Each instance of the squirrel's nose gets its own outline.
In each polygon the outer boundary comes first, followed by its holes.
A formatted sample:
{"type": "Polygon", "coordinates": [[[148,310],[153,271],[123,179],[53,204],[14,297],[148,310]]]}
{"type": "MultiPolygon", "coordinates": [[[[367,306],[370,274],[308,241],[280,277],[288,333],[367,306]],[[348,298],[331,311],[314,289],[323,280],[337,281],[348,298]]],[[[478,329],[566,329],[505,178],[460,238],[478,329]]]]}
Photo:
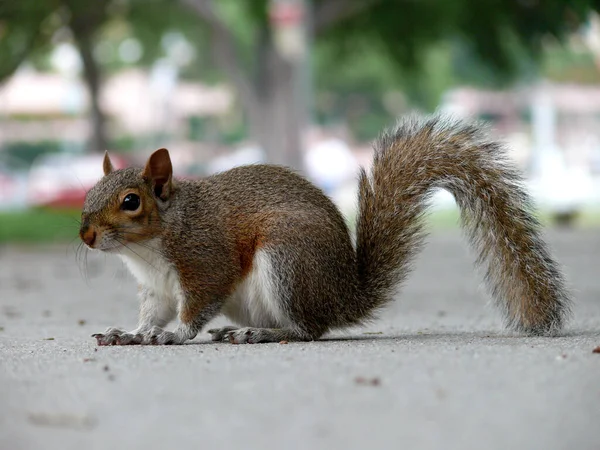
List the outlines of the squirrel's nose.
{"type": "Polygon", "coordinates": [[[92,227],[86,225],[81,228],[80,232],[80,236],[83,242],[92,248],[97,236],[96,230],[92,227]]]}

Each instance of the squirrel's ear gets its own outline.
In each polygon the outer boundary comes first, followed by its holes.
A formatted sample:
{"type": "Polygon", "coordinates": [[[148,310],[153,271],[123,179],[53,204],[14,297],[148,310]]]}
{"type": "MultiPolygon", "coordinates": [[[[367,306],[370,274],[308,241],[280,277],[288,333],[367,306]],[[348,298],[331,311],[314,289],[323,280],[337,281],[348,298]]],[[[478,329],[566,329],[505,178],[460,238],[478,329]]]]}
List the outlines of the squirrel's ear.
{"type": "Polygon", "coordinates": [[[152,183],[152,187],[155,195],[163,200],[167,200],[171,193],[172,181],[172,166],[168,150],[164,148],[161,148],[153,153],[148,160],[143,173],[143,177],[152,183]]]}
{"type": "Polygon", "coordinates": [[[114,169],[107,150],[105,152],[103,163],[103,168],[104,174],[105,176],[112,172],[114,169]]]}

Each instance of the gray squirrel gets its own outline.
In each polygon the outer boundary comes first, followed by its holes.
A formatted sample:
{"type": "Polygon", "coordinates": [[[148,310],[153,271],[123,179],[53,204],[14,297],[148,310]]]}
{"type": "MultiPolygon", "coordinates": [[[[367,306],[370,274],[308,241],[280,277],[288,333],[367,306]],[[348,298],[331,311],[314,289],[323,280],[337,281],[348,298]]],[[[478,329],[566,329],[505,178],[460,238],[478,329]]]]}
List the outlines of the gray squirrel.
{"type": "Polygon", "coordinates": [[[437,117],[409,118],[377,139],[371,171],[360,170],[355,246],[341,212],[319,188],[287,168],[270,165],[242,166],[195,181],[174,179],[168,150],[160,148],[151,155],[144,168],[114,170],[107,152],[103,163],[104,177],[87,193],[81,217],[80,237],[89,248],[120,256],[139,283],[140,313],[138,328],[129,332],[113,328],[95,336],[98,345],[181,344],[195,337],[209,321],[222,313],[239,326],[208,330],[215,342],[252,343],[317,340],[328,331],[363,324],[390,302],[410,271],[410,264],[425,240],[423,217],[434,189],[442,187],[453,194],[461,211],[462,223],[485,271],[485,279],[510,328],[534,335],[552,335],[562,329],[572,304],[561,273],[542,238],[519,172],[508,161],[501,145],[488,139],[480,126],[437,117]],[[164,329],[177,315],[179,320],[173,332],[164,329]]]}

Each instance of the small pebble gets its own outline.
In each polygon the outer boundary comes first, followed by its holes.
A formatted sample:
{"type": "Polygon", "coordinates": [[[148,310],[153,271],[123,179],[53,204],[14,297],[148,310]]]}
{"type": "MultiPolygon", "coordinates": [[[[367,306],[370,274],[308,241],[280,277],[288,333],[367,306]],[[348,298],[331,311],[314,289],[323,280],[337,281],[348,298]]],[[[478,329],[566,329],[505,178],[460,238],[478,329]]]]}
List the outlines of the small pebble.
{"type": "Polygon", "coordinates": [[[361,376],[355,378],[355,382],[358,384],[362,385],[379,386],[381,383],[380,378],[376,377],[370,379],[363,377],[359,377],[361,376]]]}

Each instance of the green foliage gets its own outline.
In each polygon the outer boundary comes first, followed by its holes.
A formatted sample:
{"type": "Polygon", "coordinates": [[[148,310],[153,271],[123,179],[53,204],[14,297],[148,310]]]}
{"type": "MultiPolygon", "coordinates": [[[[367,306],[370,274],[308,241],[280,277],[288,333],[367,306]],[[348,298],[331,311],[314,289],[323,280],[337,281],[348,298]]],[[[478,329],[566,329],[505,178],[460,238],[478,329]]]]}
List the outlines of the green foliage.
{"type": "Polygon", "coordinates": [[[8,142],[3,145],[2,152],[10,159],[18,160],[27,166],[29,166],[39,157],[46,154],[56,153],[62,150],[67,145],[63,142],[53,141],[11,141],[13,142],[8,142]]]}
{"type": "MultiPolygon", "coordinates": [[[[352,111],[346,112],[346,120],[351,126],[357,138],[373,138],[373,132],[369,131],[378,122],[392,122],[394,114],[385,107],[382,100],[383,94],[391,89],[401,90],[411,105],[430,110],[437,106],[444,91],[459,82],[490,88],[502,87],[516,80],[526,81],[539,75],[541,61],[541,70],[557,79],[567,79],[572,75],[584,78],[581,68],[583,61],[579,64],[580,71],[573,73],[557,70],[557,58],[542,58],[542,44],[552,35],[558,43],[569,33],[585,22],[590,11],[598,6],[589,1],[560,1],[538,2],[479,0],[404,2],[392,0],[373,0],[370,6],[359,7],[368,3],[349,0],[347,8],[355,7],[361,11],[319,31],[315,60],[317,93],[321,96],[327,92],[328,106],[335,105],[332,111],[323,111],[317,100],[316,116],[323,122],[329,121],[348,105],[339,105],[337,99],[351,95],[362,95],[371,105],[369,112],[353,120],[348,116],[352,111]]],[[[327,4],[330,0],[315,0],[315,9],[327,4]]],[[[597,70],[586,72],[588,77],[593,73],[598,74],[597,70]]],[[[589,68],[590,58],[589,53],[586,59],[589,68]]]]}
{"type": "Polygon", "coordinates": [[[119,135],[121,136],[116,136],[110,139],[108,147],[115,152],[125,153],[137,150],[137,146],[140,140],[140,139],[130,135],[119,135]]]}
{"type": "Polygon", "coordinates": [[[119,17],[120,22],[127,25],[122,28],[128,32],[120,36],[121,40],[130,36],[139,40],[144,50],[139,64],[146,66],[152,65],[156,60],[167,56],[166,37],[169,33],[173,36],[177,35],[186,40],[194,49],[194,63],[184,67],[184,76],[199,78],[214,78],[215,70],[213,66],[210,45],[210,30],[204,23],[200,21],[178,2],[171,0],[129,0],[125,5],[119,17]]]}
{"type": "Polygon", "coordinates": [[[48,242],[74,242],[78,235],[80,211],[63,210],[33,209],[15,212],[0,212],[0,244],[9,243],[48,242]]]}
{"type": "Polygon", "coordinates": [[[56,11],[57,1],[22,0],[17,2],[4,1],[0,2],[0,56],[0,82],[12,74],[24,60],[34,55],[41,49],[47,46],[48,41],[56,30],[57,17],[51,14],[56,11]]]}
{"type": "Polygon", "coordinates": [[[369,141],[378,135],[382,128],[393,124],[397,116],[405,112],[411,107],[417,106],[426,110],[433,110],[439,103],[442,94],[455,83],[456,79],[453,75],[451,46],[444,44],[439,44],[425,50],[422,56],[422,69],[418,72],[408,69],[402,69],[384,50],[371,48],[368,42],[358,41],[352,58],[339,58],[336,54],[337,48],[334,43],[324,42],[316,45],[314,57],[316,96],[315,117],[320,124],[346,122],[354,133],[355,138],[361,141],[369,141]],[[402,92],[402,99],[393,109],[386,103],[386,97],[393,91],[402,92]]]}
{"type": "MultiPolygon", "coordinates": [[[[376,127],[390,123],[398,111],[391,109],[384,99],[389,90],[403,91],[406,104],[430,110],[438,104],[442,93],[457,82],[489,87],[503,86],[516,78],[531,79],[543,73],[553,79],[595,82],[600,80],[590,53],[575,55],[555,45],[549,54],[542,54],[543,44],[550,36],[558,43],[585,22],[590,12],[600,8],[600,3],[592,0],[461,0],[447,1],[351,0],[311,0],[315,33],[313,61],[316,100],[315,116],[322,123],[348,122],[359,139],[370,139],[376,127]],[[333,11],[334,15],[327,20],[322,19],[333,11]]],[[[195,51],[194,63],[181,65],[181,76],[185,79],[220,80],[222,76],[213,63],[212,24],[191,11],[181,0],[97,0],[91,3],[86,0],[0,0],[0,81],[7,78],[26,58],[43,68],[49,68],[47,52],[55,43],[69,38],[68,28],[90,24],[92,38],[103,43],[97,50],[103,71],[113,71],[130,64],[148,67],[167,55],[166,36],[181,36],[195,51]],[[119,57],[119,47],[131,37],[140,43],[143,50],[138,61],[126,62],[119,57]]],[[[218,14],[235,39],[239,69],[258,87],[257,78],[263,75],[260,49],[272,40],[268,11],[269,0],[219,0],[214,2],[218,14]]],[[[239,126],[227,139],[238,139],[243,130],[239,126]]]]}
{"type": "Polygon", "coordinates": [[[578,52],[559,45],[552,45],[546,50],[542,60],[541,69],[545,76],[549,79],[559,82],[569,82],[583,84],[596,84],[600,83],[600,74],[593,54],[580,47],[578,52]]]}
{"type": "Polygon", "coordinates": [[[189,127],[189,133],[188,138],[195,141],[208,141],[217,142],[224,145],[238,143],[248,137],[248,127],[246,122],[240,118],[235,117],[231,118],[221,118],[193,116],[188,119],[189,127]]]}
{"type": "Polygon", "coordinates": [[[69,39],[72,34],[68,29],[77,26],[88,27],[94,41],[103,41],[101,62],[104,70],[117,70],[128,64],[119,58],[118,46],[126,39],[133,38],[139,41],[143,49],[141,57],[135,64],[150,67],[157,59],[167,56],[163,38],[170,32],[177,32],[195,47],[195,64],[190,73],[196,76],[215,74],[210,59],[208,28],[178,2],[173,0],[96,0],[90,3],[85,0],[23,0],[18,2],[1,1],[0,9],[0,81],[9,77],[23,61],[28,59],[40,67],[49,68],[47,56],[54,44],[69,39]]]}
{"type": "MultiPolygon", "coordinates": [[[[586,21],[588,14],[598,5],[588,0],[551,0],[542,2],[515,0],[458,0],[450,2],[440,1],[415,1],[373,0],[370,7],[363,8],[361,12],[338,22],[322,32],[321,38],[339,43],[340,55],[350,56],[359,41],[370,41],[374,48],[382,48],[403,68],[420,68],[425,49],[438,42],[456,39],[469,44],[475,56],[498,71],[510,74],[518,70],[519,61],[524,53],[532,57],[539,57],[543,38],[549,35],[561,39],[586,21]],[[521,49],[515,54],[517,46],[521,49]]],[[[316,5],[327,3],[331,0],[315,0],[316,5]]],[[[361,2],[349,0],[348,5],[361,2]]]]}

